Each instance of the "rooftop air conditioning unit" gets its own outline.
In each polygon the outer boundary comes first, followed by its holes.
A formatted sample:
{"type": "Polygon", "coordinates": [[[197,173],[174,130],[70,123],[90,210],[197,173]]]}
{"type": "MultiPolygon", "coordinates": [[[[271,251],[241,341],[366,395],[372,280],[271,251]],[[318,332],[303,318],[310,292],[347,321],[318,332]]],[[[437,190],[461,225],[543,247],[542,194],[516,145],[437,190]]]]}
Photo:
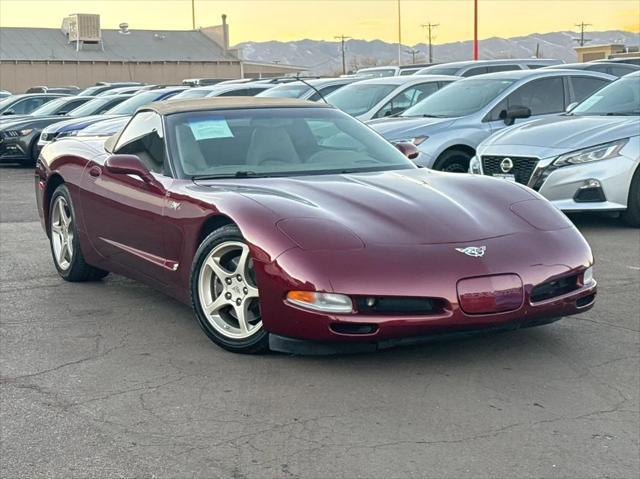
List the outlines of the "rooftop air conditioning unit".
{"type": "Polygon", "coordinates": [[[73,14],[63,19],[62,30],[68,37],[69,43],[76,42],[76,49],[79,50],[81,46],[86,43],[95,44],[101,44],[100,14],[73,14]]]}

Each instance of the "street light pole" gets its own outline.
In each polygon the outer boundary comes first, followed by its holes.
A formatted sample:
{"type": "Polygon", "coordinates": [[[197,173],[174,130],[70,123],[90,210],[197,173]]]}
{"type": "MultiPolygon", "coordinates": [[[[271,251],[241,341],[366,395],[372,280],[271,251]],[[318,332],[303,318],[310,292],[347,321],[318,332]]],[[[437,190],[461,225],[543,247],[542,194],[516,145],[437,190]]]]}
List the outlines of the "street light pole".
{"type": "Polygon", "coordinates": [[[401,23],[401,0],[397,0],[398,22],[398,66],[401,66],[402,62],[402,46],[401,23]]]}
{"type": "Polygon", "coordinates": [[[192,12],[192,30],[196,31],[195,30],[196,28],[195,13],[195,0],[191,0],[192,12]]]}
{"type": "Polygon", "coordinates": [[[478,42],[478,0],[474,0],[474,31],[473,54],[473,60],[478,60],[479,55],[478,42]]]}
{"type": "Polygon", "coordinates": [[[411,49],[409,50],[405,50],[405,53],[412,55],[412,64],[415,64],[415,60],[416,54],[420,53],[420,51],[415,49],[411,49]]]}

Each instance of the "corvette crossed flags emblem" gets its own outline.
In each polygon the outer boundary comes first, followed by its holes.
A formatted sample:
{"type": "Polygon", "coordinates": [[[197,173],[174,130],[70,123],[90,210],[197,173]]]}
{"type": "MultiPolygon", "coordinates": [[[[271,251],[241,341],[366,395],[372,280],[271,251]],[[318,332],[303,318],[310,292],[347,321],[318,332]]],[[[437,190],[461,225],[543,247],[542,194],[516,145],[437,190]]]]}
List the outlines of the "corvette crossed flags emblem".
{"type": "Polygon", "coordinates": [[[470,247],[462,248],[455,248],[457,251],[469,256],[474,257],[480,257],[484,256],[486,250],[486,246],[468,246],[470,247]]]}

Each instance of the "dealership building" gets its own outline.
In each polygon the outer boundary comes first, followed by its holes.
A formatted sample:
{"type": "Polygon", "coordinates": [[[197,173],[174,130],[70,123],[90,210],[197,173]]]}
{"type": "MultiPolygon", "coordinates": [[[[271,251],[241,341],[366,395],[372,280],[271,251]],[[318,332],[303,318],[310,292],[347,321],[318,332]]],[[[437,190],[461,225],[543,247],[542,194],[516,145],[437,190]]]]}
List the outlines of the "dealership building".
{"type": "Polygon", "coordinates": [[[136,81],[154,84],[177,84],[188,78],[221,78],[270,77],[296,74],[306,68],[281,64],[243,61],[238,51],[229,48],[229,28],[224,14],[220,25],[185,31],[167,30],[137,30],[122,22],[118,30],[100,29],[100,16],[91,14],[75,14],[64,18],[61,29],[45,28],[22,28],[0,27],[0,88],[18,93],[37,85],[60,86],[75,85],[83,88],[99,81],[136,81]]]}

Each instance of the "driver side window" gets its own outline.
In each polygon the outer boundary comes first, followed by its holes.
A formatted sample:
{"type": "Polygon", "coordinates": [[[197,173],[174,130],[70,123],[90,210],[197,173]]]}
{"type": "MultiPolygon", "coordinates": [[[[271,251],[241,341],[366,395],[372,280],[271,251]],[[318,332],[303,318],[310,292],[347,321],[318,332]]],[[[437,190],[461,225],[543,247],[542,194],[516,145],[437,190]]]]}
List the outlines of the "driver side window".
{"type": "Polygon", "coordinates": [[[161,174],[168,174],[168,168],[166,162],[165,143],[162,122],[160,116],[154,112],[146,111],[137,114],[127,125],[118,139],[114,152],[117,154],[130,154],[138,156],[142,162],[151,172],[161,174]]]}

